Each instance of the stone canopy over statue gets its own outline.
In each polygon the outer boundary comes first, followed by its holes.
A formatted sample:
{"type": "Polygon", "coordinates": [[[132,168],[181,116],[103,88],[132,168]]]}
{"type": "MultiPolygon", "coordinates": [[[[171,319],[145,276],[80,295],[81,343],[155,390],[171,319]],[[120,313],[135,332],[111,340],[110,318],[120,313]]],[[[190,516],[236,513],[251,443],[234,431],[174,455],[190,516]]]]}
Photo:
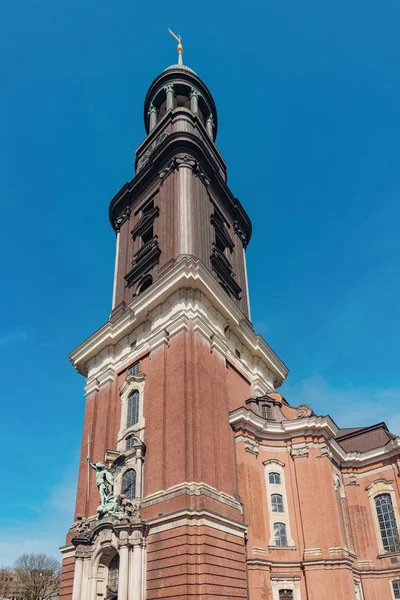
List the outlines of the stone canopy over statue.
{"type": "Polygon", "coordinates": [[[114,460],[109,469],[102,462],[92,463],[89,456],[87,458],[88,463],[91,468],[95,470],[96,474],[96,483],[100,496],[100,504],[97,509],[98,518],[100,519],[106,516],[119,516],[119,502],[114,493],[114,484],[115,478],[126,462],[126,458],[124,453],[114,460]]]}

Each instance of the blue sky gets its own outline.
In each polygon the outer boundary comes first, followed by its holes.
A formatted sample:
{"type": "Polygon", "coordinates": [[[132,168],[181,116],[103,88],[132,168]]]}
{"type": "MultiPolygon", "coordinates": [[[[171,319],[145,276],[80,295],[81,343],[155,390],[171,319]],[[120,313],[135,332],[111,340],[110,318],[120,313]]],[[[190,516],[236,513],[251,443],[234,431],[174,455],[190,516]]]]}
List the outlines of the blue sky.
{"type": "Polygon", "coordinates": [[[166,31],[169,26],[184,37],[185,62],[199,73],[213,93],[219,113],[218,146],[228,164],[229,184],[253,219],[253,238],[247,251],[253,323],[292,371],[281,391],[292,404],[310,403],[317,413],[329,414],[342,426],[356,426],[384,420],[400,435],[398,344],[400,333],[399,301],[400,243],[399,229],[400,47],[398,41],[399,5],[398,1],[268,1],[181,3],[87,0],[83,1],[3,0],[0,5],[1,153],[0,157],[2,289],[1,295],[0,364],[2,387],[1,439],[4,489],[0,502],[0,564],[11,564],[22,551],[42,551],[55,554],[73,517],[77,464],[84,408],[83,381],[69,363],[67,354],[106,320],[110,311],[115,239],[107,217],[109,200],[133,174],[133,152],[144,136],[142,105],[149,84],[162,69],[175,62],[175,44],[166,31]]]}

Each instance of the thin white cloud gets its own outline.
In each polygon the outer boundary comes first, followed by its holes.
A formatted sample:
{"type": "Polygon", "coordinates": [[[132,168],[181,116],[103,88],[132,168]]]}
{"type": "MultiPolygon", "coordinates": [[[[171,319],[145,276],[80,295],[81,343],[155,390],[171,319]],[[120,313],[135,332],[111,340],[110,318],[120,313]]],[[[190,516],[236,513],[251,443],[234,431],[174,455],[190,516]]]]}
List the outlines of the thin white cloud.
{"type": "Polygon", "coordinates": [[[26,341],[28,339],[28,335],[27,331],[21,329],[17,329],[7,333],[0,334],[0,347],[6,347],[17,343],[26,341]]]}
{"type": "Polygon", "coordinates": [[[59,547],[64,545],[66,533],[73,521],[74,516],[77,476],[76,469],[78,462],[77,459],[75,464],[65,471],[64,478],[55,485],[50,492],[48,498],[39,506],[27,504],[18,504],[26,508],[30,515],[25,514],[25,518],[20,527],[0,530],[0,566],[3,565],[12,567],[19,556],[24,553],[43,553],[61,559],[59,547]]]}
{"type": "Polygon", "coordinates": [[[285,383],[281,392],[291,405],[308,404],[313,408],[316,414],[329,414],[340,427],[348,427],[365,426],[384,421],[394,434],[400,435],[400,413],[397,408],[399,406],[400,388],[376,388],[348,385],[341,387],[332,384],[319,375],[316,374],[295,384],[285,383]]]}

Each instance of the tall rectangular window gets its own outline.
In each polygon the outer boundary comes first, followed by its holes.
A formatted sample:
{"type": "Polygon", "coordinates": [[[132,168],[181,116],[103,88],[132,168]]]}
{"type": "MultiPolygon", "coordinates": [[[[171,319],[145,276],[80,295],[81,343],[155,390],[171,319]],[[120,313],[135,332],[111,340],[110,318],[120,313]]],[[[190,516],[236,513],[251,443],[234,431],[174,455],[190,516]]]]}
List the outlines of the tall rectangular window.
{"type": "Polygon", "coordinates": [[[130,394],[128,401],[127,428],[138,423],[139,417],[139,391],[135,391],[130,394]]]}
{"type": "Polygon", "coordinates": [[[378,519],[382,540],[384,551],[388,553],[395,552],[400,552],[400,542],[395,515],[390,494],[384,493],[375,497],[375,502],[378,519]]]}
{"type": "Polygon", "coordinates": [[[137,375],[140,371],[140,361],[138,361],[136,362],[128,368],[128,374],[135,375],[137,375]]]}
{"type": "Polygon", "coordinates": [[[396,599],[400,599],[400,580],[394,580],[393,582],[392,580],[392,585],[394,597],[396,599]]]}
{"type": "Polygon", "coordinates": [[[289,545],[287,544],[286,525],[283,523],[275,523],[274,525],[274,529],[275,545],[278,546],[283,547],[289,545]]]}

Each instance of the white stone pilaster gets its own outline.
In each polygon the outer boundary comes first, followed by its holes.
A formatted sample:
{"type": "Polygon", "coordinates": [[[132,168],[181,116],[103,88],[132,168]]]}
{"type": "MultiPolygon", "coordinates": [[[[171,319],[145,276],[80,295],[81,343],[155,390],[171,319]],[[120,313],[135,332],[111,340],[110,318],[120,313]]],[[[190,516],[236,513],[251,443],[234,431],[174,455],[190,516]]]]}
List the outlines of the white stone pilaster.
{"type": "Polygon", "coordinates": [[[81,600],[85,600],[89,598],[90,598],[89,593],[89,587],[90,579],[89,581],[90,571],[90,558],[85,558],[83,561],[82,575],[81,590],[81,600]]]}
{"type": "Polygon", "coordinates": [[[141,540],[138,540],[134,545],[133,549],[133,553],[131,557],[131,561],[130,594],[129,600],[142,600],[142,583],[143,561],[143,556],[142,558],[143,550],[141,540]]]}
{"type": "Polygon", "coordinates": [[[194,218],[193,195],[193,168],[196,162],[187,155],[182,158],[178,158],[177,161],[179,172],[179,254],[185,254],[187,255],[194,254],[194,218]]]}
{"type": "Polygon", "coordinates": [[[114,277],[113,292],[112,305],[112,309],[116,308],[115,307],[116,301],[117,277],[117,274],[119,258],[120,235],[120,234],[119,230],[118,232],[117,230],[116,239],[116,253],[115,260],[114,277]]]}
{"type": "Polygon", "coordinates": [[[74,579],[73,585],[72,600],[81,600],[82,575],[83,573],[83,558],[78,556],[75,560],[74,579]]]}
{"type": "Polygon", "coordinates": [[[129,548],[127,544],[119,546],[119,570],[118,593],[118,600],[128,600],[129,574],[129,548]]]}

